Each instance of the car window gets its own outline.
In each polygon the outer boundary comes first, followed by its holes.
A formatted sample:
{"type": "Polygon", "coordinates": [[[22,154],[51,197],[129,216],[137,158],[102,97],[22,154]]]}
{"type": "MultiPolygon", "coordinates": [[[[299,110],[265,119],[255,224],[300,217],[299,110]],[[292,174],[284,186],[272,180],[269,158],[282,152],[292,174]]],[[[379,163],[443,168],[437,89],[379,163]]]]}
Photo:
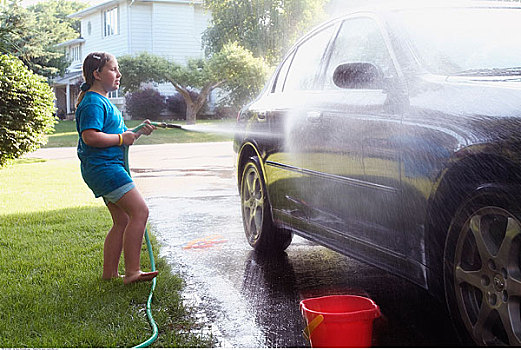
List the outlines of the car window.
{"type": "Polygon", "coordinates": [[[293,51],[286,59],[279,70],[275,83],[273,87],[272,92],[278,93],[282,92],[283,89],[286,76],[294,55],[293,51]]]}
{"type": "Polygon", "coordinates": [[[304,42],[298,47],[284,84],[284,92],[299,90],[308,90],[313,88],[316,76],[324,57],[324,52],[332,36],[334,27],[330,26],[316,34],[304,42]]]}
{"type": "Polygon", "coordinates": [[[394,74],[394,67],[386,45],[381,33],[378,25],[373,19],[367,18],[357,18],[344,21],[335,40],[326,72],[326,76],[324,84],[324,89],[340,89],[333,83],[333,74],[335,70],[340,64],[360,62],[370,63],[376,66],[382,70],[385,76],[389,76],[394,74]]]}
{"type": "MultiPolygon", "coordinates": [[[[414,55],[428,71],[435,74],[448,75],[456,74],[461,75],[519,75],[519,68],[521,64],[521,36],[517,33],[521,33],[521,9],[517,8],[487,8],[451,8],[429,9],[414,9],[390,12],[386,22],[392,25],[393,30],[406,37],[409,48],[413,50],[414,55]]],[[[518,2],[515,7],[519,6],[518,2]]]]}

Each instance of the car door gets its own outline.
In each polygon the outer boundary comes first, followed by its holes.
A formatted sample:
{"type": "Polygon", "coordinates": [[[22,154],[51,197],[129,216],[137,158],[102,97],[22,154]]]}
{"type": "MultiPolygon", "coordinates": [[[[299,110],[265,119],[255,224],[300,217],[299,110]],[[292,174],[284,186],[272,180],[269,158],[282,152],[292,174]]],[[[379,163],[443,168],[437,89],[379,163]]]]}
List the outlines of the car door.
{"type": "Polygon", "coordinates": [[[314,195],[305,198],[313,213],[310,217],[311,223],[374,245],[396,251],[402,250],[402,238],[399,228],[400,202],[400,156],[399,135],[401,131],[401,111],[402,91],[397,87],[397,68],[387,41],[378,22],[371,17],[355,17],[344,20],[330,50],[329,61],[323,75],[320,107],[315,112],[315,118],[320,119],[320,129],[310,123],[307,129],[320,133],[309,147],[314,149],[303,161],[303,173],[308,176],[314,195]],[[349,87],[338,87],[333,78],[335,71],[340,65],[355,65],[372,67],[381,74],[379,83],[374,86],[369,84],[353,85],[349,87]]]}
{"type": "Polygon", "coordinates": [[[306,207],[303,203],[304,193],[309,190],[309,185],[302,173],[302,156],[307,143],[302,126],[302,117],[306,112],[314,104],[313,100],[317,94],[315,87],[316,81],[324,54],[334,32],[334,25],[330,25],[315,32],[305,39],[288,55],[278,70],[276,80],[270,92],[261,100],[265,106],[266,118],[271,135],[277,135],[271,143],[275,146],[266,154],[265,165],[269,196],[275,220],[281,220],[297,228],[307,222],[307,216],[306,207]]]}

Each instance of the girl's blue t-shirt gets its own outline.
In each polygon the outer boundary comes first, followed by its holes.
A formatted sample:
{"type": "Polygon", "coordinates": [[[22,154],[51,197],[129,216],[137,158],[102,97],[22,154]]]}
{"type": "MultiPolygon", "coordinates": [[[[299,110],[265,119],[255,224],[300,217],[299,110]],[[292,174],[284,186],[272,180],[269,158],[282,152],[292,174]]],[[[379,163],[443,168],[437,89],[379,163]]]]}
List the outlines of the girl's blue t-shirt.
{"type": "Polygon", "coordinates": [[[103,196],[132,181],[125,169],[124,158],[124,146],[114,146],[102,148],[93,147],[89,146],[83,142],[81,135],[84,130],[92,129],[109,134],[121,134],[127,130],[120,111],[111,103],[109,99],[95,92],[87,91],[84,97],[77,108],[76,113],[76,126],[80,137],[78,142],[77,153],[81,163],[81,170],[83,178],[96,197],[103,196]]]}

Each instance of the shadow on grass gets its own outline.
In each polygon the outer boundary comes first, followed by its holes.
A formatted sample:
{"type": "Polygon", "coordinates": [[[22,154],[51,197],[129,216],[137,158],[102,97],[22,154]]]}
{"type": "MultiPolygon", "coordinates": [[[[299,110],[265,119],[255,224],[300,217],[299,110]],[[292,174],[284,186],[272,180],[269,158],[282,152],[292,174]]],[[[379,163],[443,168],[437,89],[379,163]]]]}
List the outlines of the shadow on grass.
{"type": "MultiPolygon", "coordinates": [[[[105,281],[101,279],[104,240],[111,223],[108,211],[103,207],[77,207],[68,209],[17,215],[0,215],[0,278],[3,282],[0,286],[0,346],[5,347],[129,347],[141,343],[151,335],[145,312],[146,303],[151,283],[141,283],[125,287],[120,279],[105,281]]],[[[160,329],[160,336],[154,347],[208,347],[211,341],[186,330],[193,328],[193,322],[183,307],[179,294],[183,282],[171,273],[164,260],[155,258],[159,273],[153,308],[153,313],[160,329]]],[[[142,251],[142,269],[151,269],[145,244],[142,251]]]]}
{"type": "Polygon", "coordinates": [[[27,164],[40,163],[47,162],[47,160],[46,159],[34,158],[20,158],[13,161],[13,164],[27,164]]]}

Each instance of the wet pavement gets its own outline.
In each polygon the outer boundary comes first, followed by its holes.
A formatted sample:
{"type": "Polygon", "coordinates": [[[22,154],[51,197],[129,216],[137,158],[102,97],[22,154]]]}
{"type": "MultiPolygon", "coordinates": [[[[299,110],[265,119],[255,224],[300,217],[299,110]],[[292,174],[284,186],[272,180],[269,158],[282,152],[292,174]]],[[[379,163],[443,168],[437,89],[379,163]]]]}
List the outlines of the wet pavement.
{"type": "Polygon", "coordinates": [[[150,224],[162,247],[160,253],[186,281],[185,296],[188,305],[195,306],[200,320],[208,325],[207,332],[215,336],[219,345],[229,347],[306,347],[310,345],[301,334],[305,324],[299,310],[299,301],[309,297],[337,294],[353,294],[366,296],[378,303],[383,315],[374,325],[373,346],[431,346],[442,347],[459,345],[442,304],[411,283],[296,236],[284,254],[268,257],[257,254],[247,244],[243,231],[239,199],[234,172],[234,154],[230,143],[201,144],[146,146],[133,147],[130,160],[133,175],[150,208],[150,224]]]}
{"type": "MultiPolygon", "coordinates": [[[[305,324],[299,310],[299,301],[309,297],[337,294],[353,294],[366,296],[378,303],[383,315],[374,322],[373,345],[389,347],[436,347],[459,346],[442,304],[411,283],[296,236],[285,253],[275,257],[267,257],[256,254],[247,244],[243,231],[239,199],[234,172],[234,155],[231,143],[149,145],[132,146],[130,156],[131,169],[138,187],[145,197],[150,208],[150,224],[161,246],[160,253],[186,281],[184,296],[187,305],[193,306],[199,320],[206,325],[204,330],[215,337],[218,346],[233,347],[309,347],[302,334],[305,324]]],[[[65,159],[76,157],[74,148],[61,149],[43,149],[33,153],[36,157],[65,159]]]]}

